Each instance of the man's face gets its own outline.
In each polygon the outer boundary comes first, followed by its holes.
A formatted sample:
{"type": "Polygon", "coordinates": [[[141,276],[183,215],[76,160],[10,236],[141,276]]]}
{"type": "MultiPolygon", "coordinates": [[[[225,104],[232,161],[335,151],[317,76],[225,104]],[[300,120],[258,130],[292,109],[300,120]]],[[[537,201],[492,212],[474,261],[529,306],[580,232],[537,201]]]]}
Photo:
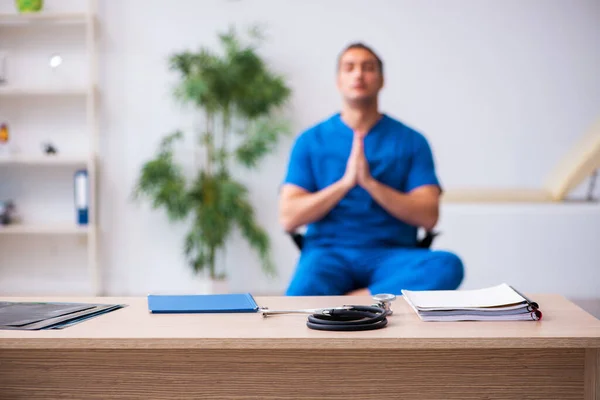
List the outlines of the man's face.
{"type": "Polygon", "coordinates": [[[369,51],[359,48],[347,50],[342,56],[340,60],[337,81],[337,86],[345,100],[352,102],[362,102],[374,100],[383,85],[383,78],[376,59],[369,51]]]}

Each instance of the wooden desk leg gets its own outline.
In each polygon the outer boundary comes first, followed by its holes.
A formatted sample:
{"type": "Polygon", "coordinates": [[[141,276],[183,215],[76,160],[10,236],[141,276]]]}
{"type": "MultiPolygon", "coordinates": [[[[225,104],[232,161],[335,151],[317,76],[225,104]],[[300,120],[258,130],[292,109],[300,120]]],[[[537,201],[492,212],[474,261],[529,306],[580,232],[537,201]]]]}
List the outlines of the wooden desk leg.
{"type": "Polygon", "coordinates": [[[585,400],[600,400],[600,349],[587,349],[585,357],[585,400]]]}

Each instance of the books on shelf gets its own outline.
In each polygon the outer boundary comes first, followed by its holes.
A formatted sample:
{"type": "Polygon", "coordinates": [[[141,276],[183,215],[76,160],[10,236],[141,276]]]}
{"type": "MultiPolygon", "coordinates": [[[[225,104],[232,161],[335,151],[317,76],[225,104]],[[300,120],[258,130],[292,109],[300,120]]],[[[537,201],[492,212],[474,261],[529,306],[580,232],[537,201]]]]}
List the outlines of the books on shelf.
{"type": "Polygon", "coordinates": [[[402,296],[422,321],[539,321],[542,317],[542,313],[538,304],[532,301],[508,284],[504,283],[493,287],[471,290],[434,290],[422,291],[402,290],[402,296]]]}

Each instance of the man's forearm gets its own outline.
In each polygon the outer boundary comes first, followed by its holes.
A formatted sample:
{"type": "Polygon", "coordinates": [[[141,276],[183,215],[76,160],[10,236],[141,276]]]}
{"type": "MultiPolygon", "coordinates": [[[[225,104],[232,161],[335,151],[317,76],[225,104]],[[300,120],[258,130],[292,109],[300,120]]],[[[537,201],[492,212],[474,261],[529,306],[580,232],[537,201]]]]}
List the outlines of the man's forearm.
{"type": "Polygon", "coordinates": [[[322,218],[341,200],[350,189],[349,185],[340,180],[317,192],[313,193],[305,193],[281,200],[280,209],[280,221],[282,225],[287,232],[293,231],[299,227],[313,222],[322,218]]]}
{"type": "Polygon", "coordinates": [[[438,201],[427,195],[421,195],[416,193],[406,194],[399,192],[392,188],[371,178],[363,187],[379,205],[396,218],[414,226],[425,228],[427,230],[431,230],[437,223],[439,215],[439,206],[438,201]]]}

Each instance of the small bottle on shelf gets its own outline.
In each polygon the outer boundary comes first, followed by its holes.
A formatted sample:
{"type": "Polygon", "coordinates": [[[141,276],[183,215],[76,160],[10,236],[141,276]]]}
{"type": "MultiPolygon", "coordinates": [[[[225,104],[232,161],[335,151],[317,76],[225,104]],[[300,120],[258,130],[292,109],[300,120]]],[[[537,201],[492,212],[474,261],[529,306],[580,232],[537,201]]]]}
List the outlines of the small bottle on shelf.
{"type": "Polygon", "coordinates": [[[7,123],[0,123],[0,156],[8,156],[9,154],[9,141],[10,137],[8,125],[7,123]]]}

